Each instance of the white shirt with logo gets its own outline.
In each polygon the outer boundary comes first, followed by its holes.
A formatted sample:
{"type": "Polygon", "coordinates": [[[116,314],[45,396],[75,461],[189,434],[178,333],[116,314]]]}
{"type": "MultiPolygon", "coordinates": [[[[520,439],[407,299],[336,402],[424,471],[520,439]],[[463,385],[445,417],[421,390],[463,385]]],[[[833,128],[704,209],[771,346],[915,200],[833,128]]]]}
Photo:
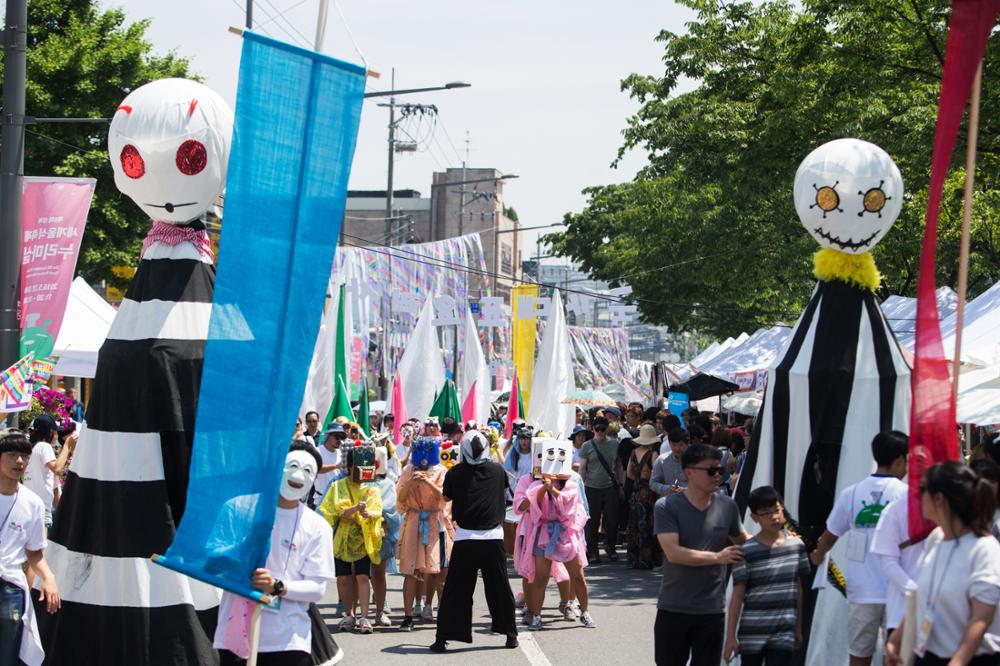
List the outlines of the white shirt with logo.
{"type": "Polygon", "coordinates": [[[56,460],[56,456],[53,447],[45,441],[39,441],[33,446],[31,455],[23,476],[23,483],[42,499],[46,509],[51,511],[53,507],[55,480],[55,474],[48,468],[48,464],[56,460]]]}
{"type": "Polygon", "coordinates": [[[22,567],[27,559],[26,550],[37,551],[45,549],[45,507],[41,499],[23,484],[19,484],[17,493],[13,495],[0,495],[0,519],[3,523],[0,527],[0,578],[21,588],[25,594],[25,611],[22,617],[23,631],[19,659],[29,666],[36,666],[42,663],[44,656],[31,601],[28,596],[27,582],[22,567]]]}
{"type": "Polygon", "coordinates": [[[907,485],[894,476],[874,474],[841,492],[827,520],[827,529],[835,536],[847,539],[846,585],[848,602],[858,604],[885,604],[887,596],[887,581],[880,558],[869,550],[881,513],[889,503],[906,495],[907,485]]]}

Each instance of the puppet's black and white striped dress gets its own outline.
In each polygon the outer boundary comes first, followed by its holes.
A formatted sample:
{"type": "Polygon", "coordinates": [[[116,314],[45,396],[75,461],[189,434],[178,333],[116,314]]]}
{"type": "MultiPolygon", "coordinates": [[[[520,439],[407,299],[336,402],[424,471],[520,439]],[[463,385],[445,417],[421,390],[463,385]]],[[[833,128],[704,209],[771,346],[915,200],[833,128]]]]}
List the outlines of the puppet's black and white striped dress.
{"type": "Polygon", "coordinates": [[[165,552],[183,515],[205,345],[212,304],[215,272],[211,259],[186,240],[174,245],[153,241],[144,251],[137,271],[101,351],[86,420],[50,534],[46,555],[56,576],[62,598],[62,608],[56,615],[38,614],[48,664],[71,664],[75,666],[144,665],[174,666],[216,664],[218,659],[212,643],[220,592],[213,588],[150,562],[150,555],[165,552]]]}

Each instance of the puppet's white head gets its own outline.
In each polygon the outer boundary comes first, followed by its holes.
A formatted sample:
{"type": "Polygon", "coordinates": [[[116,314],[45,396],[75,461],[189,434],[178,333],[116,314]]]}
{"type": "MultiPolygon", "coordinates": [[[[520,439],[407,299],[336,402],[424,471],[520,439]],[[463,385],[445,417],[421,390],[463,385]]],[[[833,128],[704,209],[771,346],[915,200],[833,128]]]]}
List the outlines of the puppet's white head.
{"type": "Polygon", "coordinates": [[[822,145],[810,153],[799,166],[794,181],[794,204],[801,222],[817,242],[824,247],[850,254],[861,254],[871,250],[888,231],[898,216],[903,202],[903,184],[900,172],[888,154],[876,145],[857,139],[838,139],[822,145]]]}
{"type": "Polygon", "coordinates": [[[169,78],[151,82],[136,89],[125,98],[115,111],[108,137],[109,154],[117,187],[134,201],[152,219],[181,225],[197,218],[213,205],[224,187],[233,127],[233,113],[225,101],[216,93],[202,84],[187,79],[169,78]]]}
{"type": "Polygon", "coordinates": [[[287,453],[279,494],[283,499],[297,501],[305,497],[313,486],[318,470],[316,459],[311,452],[303,450],[294,450],[287,453]]]}
{"type": "Polygon", "coordinates": [[[551,477],[563,479],[568,479],[572,471],[573,453],[572,443],[568,440],[564,440],[547,437],[534,438],[532,445],[533,467],[541,477],[551,477]]]}

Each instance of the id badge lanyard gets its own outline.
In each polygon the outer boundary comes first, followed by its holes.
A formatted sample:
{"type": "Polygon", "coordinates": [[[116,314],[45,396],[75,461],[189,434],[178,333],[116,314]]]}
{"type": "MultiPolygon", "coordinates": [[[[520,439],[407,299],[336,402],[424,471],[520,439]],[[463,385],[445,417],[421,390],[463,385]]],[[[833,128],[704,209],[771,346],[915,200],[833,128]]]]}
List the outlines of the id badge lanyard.
{"type": "Polygon", "coordinates": [[[926,651],[929,638],[934,622],[936,605],[940,596],[941,590],[953,557],[959,546],[959,539],[955,538],[952,550],[949,554],[942,572],[941,580],[938,582],[936,591],[934,583],[937,577],[937,568],[940,558],[935,557],[929,589],[929,596],[918,629],[916,638],[915,651],[918,656],[923,657],[926,651]]]}
{"type": "MultiPolygon", "coordinates": [[[[292,551],[295,546],[294,543],[303,509],[300,502],[296,509],[296,516],[292,532],[289,538],[289,542],[280,576],[282,580],[286,577],[292,551]]],[[[262,605],[262,610],[268,612],[279,612],[281,605],[281,597],[273,597],[271,605],[262,605]]]]}

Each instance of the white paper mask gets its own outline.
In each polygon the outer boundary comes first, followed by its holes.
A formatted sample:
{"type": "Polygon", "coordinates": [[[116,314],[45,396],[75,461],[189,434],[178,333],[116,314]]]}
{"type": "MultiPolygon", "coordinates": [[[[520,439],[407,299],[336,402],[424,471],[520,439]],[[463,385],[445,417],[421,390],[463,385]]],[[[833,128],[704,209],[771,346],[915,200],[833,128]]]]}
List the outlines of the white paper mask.
{"type": "Polygon", "coordinates": [[[386,477],[388,470],[387,465],[389,457],[387,447],[383,446],[375,446],[376,456],[376,476],[386,477]]]}
{"type": "Polygon", "coordinates": [[[819,146],[805,158],[797,170],[794,183],[794,204],[801,222],[817,242],[825,247],[849,254],[859,254],[869,251],[881,240],[898,217],[903,201],[903,184],[900,172],[888,154],[876,145],[856,139],[838,139],[819,146]]]}
{"type": "Polygon", "coordinates": [[[280,496],[285,499],[297,501],[306,496],[312,487],[318,471],[315,457],[307,451],[297,450],[289,453],[286,457],[280,492],[280,496]]]}
{"type": "Polygon", "coordinates": [[[572,443],[568,440],[560,440],[552,438],[535,438],[532,443],[533,468],[539,468],[541,477],[553,477],[563,479],[568,479],[572,471],[573,450],[572,443]]]}
{"type": "Polygon", "coordinates": [[[233,114],[225,101],[216,93],[202,84],[184,79],[170,78],[154,81],[136,89],[125,98],[115,111],[108,135],[109,155],[117,187],[134,201],[151,219],[180,224],[196,219],[212,206],[224,188],[233,124],[233,114]]]}

